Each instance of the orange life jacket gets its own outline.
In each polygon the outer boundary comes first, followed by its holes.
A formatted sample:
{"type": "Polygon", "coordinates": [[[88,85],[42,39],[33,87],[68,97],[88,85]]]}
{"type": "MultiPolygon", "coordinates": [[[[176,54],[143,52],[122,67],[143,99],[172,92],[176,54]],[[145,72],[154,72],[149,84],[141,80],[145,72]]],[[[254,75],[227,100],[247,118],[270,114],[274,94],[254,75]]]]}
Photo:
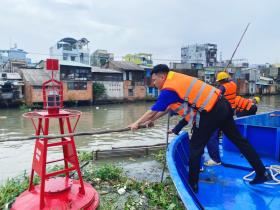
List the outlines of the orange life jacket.
{"type": "Polygon", "coordinates": [[[249,99],[244,98],[240,96],[236,96],[235,101],[235,106],[236,112],[241,112],[245,110],[248,110],[246,111],[250,110],[250,109],[253,104],[251,100],[249,99]]]}
{"type": "Polygon", "coordinates": [[[223,84],[222,84],[225,88],[225,90],[224,97],[228,100],[231,105],[231,106],[234,110],[235,106],[235,101],[237,89],[237,85],[232,81],[228,81],[230,82],[227,82],[223,84]]]}
{"type": "Polygon", "coordinates": [[[162,88],[163,89],[171,90],[176,92],[181,99],[184,100],[184,103],[177,102],[172,104],[168,107],[172,109],[172,110],[180,115],[188,121],[193,121],[196,116],[196,125],[198,128],[200,114],[198,112],[204,111],[209,112],[213,108],[216,103],[221,92],[220,90],[194,77],[170,71],[167,76],[166,80],[162,88]]]}

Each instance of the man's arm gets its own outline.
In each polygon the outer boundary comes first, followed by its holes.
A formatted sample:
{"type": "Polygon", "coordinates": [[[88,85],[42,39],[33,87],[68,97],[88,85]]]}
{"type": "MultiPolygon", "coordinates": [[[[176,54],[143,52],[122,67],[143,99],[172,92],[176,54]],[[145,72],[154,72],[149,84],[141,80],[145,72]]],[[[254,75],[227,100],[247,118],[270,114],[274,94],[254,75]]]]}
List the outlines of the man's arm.
{"type": "Polygon", "coordinates": [[[129,126],[133,131],[138,129],[139,125],[142,124],[143,124],[149,121],[152,121],[153,117],[158,114],[158,112],[150,110],[148,111],[142,115],[139,119],[130,125],[129,126]]]}
{"type": "Polygon", "coordinates": [[[168,113],[169,109],[168,107],[165,111],[158,111],[157,114],[154,115],[151,120],[146,121],[144,124],[148,127],[153,127],[154,125],[154,121],[160,118],[168,113]]]}
{"type": "Polygon", "coordinates": [[[177,102],[181,100],[177,94],[176,92],[168,90],[163,90],[161,91],[156,103],[150,108],[152,109],[148,111],[143,115],[136,121],[130,125],[128,126],[132,129],[130,130],[137,130],[140,124],[144,124],[149,125],[149,123],[153,123],[153,121],[163,116],[168,112],[168,108],[170,104],[177,102]]]}
{"type": "Polygon", "coordinates": [[[184,118],[182,119],[181,119],[177,125],[172,129],[172,133],[177,134],[175,135],[179,135],[180,131],[182,130],[184,126],[188,125],[188,120],[187,122],[184,118]]]}
{"type": "Polygon", "coordinates": [[[150,120],[154,121],[160,118],[169,112],[169,108],[168,107],[165,111],[161,112],[157,112],[157,114],[150,120]]]}

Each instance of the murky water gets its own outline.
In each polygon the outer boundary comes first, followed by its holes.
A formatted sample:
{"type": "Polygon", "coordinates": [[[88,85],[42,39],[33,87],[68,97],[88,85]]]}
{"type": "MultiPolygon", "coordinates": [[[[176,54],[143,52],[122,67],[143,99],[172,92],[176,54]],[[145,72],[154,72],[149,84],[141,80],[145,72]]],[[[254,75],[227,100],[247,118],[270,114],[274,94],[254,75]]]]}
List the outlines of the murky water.
{"type": "MultiPolygon", "coordinates": [[[[153,103],[138,103],[136,104],[121,104],[73,108],[82,111],[83,113],[77,127],[76,132],[91,131],[123,128],[133,122],[147,110],[148,110],[153,103]]],[[[158,121],[155,127],[150,129],[140,130],[136,132],[131,132],[113,133],[95,136],[84,136],[75,138],[76,145],[78,150],[96,150],[97,148],[104,149],[109,149],[113,147],[123,146],[144,145],[162,143],[166,141],[166,118],[164,117],[158,121]]],[[[29,174],[31,165],[34,145],[34,140],[18,142],[4,142],[0,143],[0,185],[5,179],[21,174],[25,169],[29,174]]],[[[31,121],[22,117],[22,114],[26,111],[22,111],[15,109],[2,109],[0,112],[0,140],[12,137],[30,136],[34,134],[34,129],[31,121]]],[[[280,109],[280,96],[268,96],[262,98],[262,102],[259,106],[259,113],[276,109],[280,109]]],[[[52,158],[60,156],[61,152],[60,150],[54,149],[48,153],[50,158],[52,158]]],[[[53,123],[49,132],[56,131],[57,123],[53,123]]],[[[171,125],[176,123],[177,119],[172,119],[171,125]]]]}

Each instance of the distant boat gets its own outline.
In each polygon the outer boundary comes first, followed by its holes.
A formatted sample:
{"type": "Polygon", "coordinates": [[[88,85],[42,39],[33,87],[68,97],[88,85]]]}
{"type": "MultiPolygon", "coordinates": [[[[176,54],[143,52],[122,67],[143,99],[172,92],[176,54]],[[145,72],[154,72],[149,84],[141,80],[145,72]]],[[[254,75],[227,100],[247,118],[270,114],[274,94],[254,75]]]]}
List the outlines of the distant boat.
{"type": "Polygon", "coordinates": [[[265,113],[236,119],[237,126],[242,133],[252,144],[267,166],[274,165],[275,182],[273,181],[275,185],[269,184],[250,185],[248,181],[244,181],[243,177],[252,171],[251,167],[245,159],[235,147],[235,146],[224,137],[223,144],[222,166],[206,167],[204,171],[200,173],[199,193],[195,194],[188,184],[189,140],[188,133],[184,132],[173,140],[168,147],[167,156],[167,163],[171,177],[186,208],[190,210],[202,210],[200,209],[213,210],[276,210],[280,209],[280,181],[276,186],[276,181],[280,179],[280,111],[273,111],[275,112],[265,113]]]}

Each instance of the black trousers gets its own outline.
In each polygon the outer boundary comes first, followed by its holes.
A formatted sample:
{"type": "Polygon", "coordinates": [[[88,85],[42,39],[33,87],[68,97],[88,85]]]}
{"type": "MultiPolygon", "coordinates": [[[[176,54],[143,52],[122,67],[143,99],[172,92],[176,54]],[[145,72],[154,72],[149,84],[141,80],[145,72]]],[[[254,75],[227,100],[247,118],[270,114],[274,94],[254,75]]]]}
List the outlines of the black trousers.
{"type": "Polygon", "coordinates": [[[191,186],[193,186],[198,183],[199,177],[200,163],[200,159],[205,147],[213,132],[219,128],[220,128],[227,137],[233,142],[248,161],[255,171],[257,175],[263,175],[265,171],[265,168],[257,153],[251,145],[240,133],[237,127],[233,118],[233,112],[230,105],[228,101],[222,97],[217,102],[213,108],[210,112],[200,113],[200,119],[199,128],[193,127],[193,133],[190,142],[190,151],[189,174],[189,182],[191,186]]]}

